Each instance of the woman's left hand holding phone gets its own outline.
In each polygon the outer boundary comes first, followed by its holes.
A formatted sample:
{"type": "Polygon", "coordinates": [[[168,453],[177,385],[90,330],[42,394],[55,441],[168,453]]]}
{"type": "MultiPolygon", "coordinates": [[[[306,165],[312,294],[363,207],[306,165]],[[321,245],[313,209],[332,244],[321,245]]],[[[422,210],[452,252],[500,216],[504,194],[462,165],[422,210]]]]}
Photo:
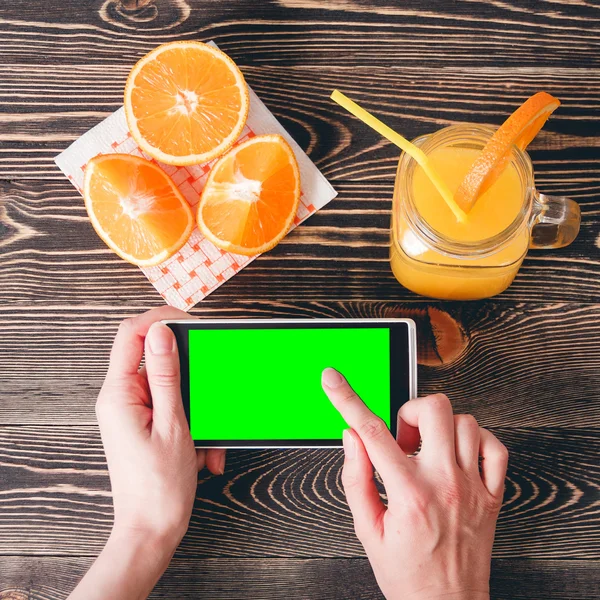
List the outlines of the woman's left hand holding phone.
{"type": "Polygon", "coordinates": [[[190,318],[188,314],[170,307],[162,307],[125,321],[120,325],[112,348],[108,372],[96,404],[96,411],[108,465],[114,505],[114,522],[112,532],[102,553],[71,595],[70,600],[123,599],[146,598],[164,571],[188,527],[196,491],[198,471],[206,465],[213,474],[222,474],[226,456],[223,450],[195,450],[183,406],[180,389],[180,368],[174,334],[160,320],[190,318]],[[145,366],[139,367],[144,354],[145,366]]]}

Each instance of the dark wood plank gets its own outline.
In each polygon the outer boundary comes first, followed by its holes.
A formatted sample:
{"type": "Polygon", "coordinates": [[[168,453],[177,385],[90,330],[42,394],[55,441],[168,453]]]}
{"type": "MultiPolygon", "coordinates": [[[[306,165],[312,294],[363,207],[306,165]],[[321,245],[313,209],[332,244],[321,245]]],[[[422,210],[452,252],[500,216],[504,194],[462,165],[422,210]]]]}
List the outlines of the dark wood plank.
{"type": "MultiPolygon", "coordinates": [[[[600,381],[599,356],[600,305],[546,304],[535,306],[507,302],[479,304],[447,303],[436,307],[425,304],[400,304],[392,302],[365,302],[335,303],[238,302],[234,303],[203,303],[192,312],[202,317],[253,318],[289,317],[304,318],[327,317],[411,317],[417,321],[419,348],[419,390],[421,394],[444,391],[451,397],[457,412],[472,412],[485,426],[519,426],[600,427],[599,396],[600,381]]],[[[2,374],[0,424],[95,424],[94,403],[105,374],[110,346],[120,319],[139,313],[126,306],[98,306],[10,307],[0,310],[0,360],[2,374]]]]}
{"type": "MultiPolygon", "coordinates": [[[[373,183],[393,180],[398,154],[397,149],[328,99],[331,90],[337,87],[348,93],[409,138],[432,132],[452,123],[468,121],[497,127],[526,97],[542,88],[554,94],[564,102],[531,146],[539,188],[548,193],[559,193],[593,201],[600,187],[595,166],[599,157],[600,125],[600,76],[597,71],[581,67],[570,69],[493,68],[449,66],[441,70],[400,64],[392,69],[356,66],[351,69],[332,66],[313,68],[303,63],[286,66],[247,66],[242,60],[240,64],[249,83],[332,182],[353,180],[373,183]]],[[[89,61],[81,65],[59,63],[46,66],[41,70],[35,65],[0,64],[0,178],[64,179],[52,160],[54,156],[85,132],[122,105],[125,80],[135,61],[122,65],[106,66],[89,61]]]]}
{"type": "MultiPolygon", "coordinates": [[[[356,599],[367,600],[383,598],[378,589],[368,561],[364,559],[193,559],[175,558],[149,598],[154,599],[209,598],[213,600],[237,600],[242,597],[257,600],[339,600],[356,599]]],[[[497,559],[492,562],[491,596],[495,600],[515,600],[533,598],[543,598],[549,600],[589,600],[595,597],[600,585],[600,561],[554,560],[531,560],[525,561],[497,559]]],[[[26,557],[0,556],[0,600],[25,600],[31,598],[49,600],[57,600],[66,597],[89,567],[93,559],[62,557],[26,557]]]]}
{"type": "MultiPolygon", "coordinates": [[[[117,302],[140,308],[162,302],[157,293],[139,270],[113,254],[96,235],[88,220],[81,197],[66,180],[62,182],[24,182],[0,183],[0,298],[8,305],[38,303],[45,305],[105,305],[117,302]]],[[[368,182],[336,182],[340,196],[286,237],[279,246],[252,264],[210,296],[211,300],[230,302],[242,298],[261,300],[392,300],[415,301],[422,300],[398,284],[389,267],[389,237],[392,185],[368,182]]],[[[595,197],[582,203],[583,219],[580,236],[570,247],[555,251],[531,251],[513,285],[499,298],[509,300],[540,302],[559,301],[595,302],[600,298],[600,246],[598,242],[598,202],[595,197]]]]}
{"type": "MultiPolygon", "coordinates": [[[[63,598],[101,546],[112,520],[105,462],[93,418],[93,403],[103,375],[109,343],[120,318],[163,303],[140,272],[108,253],[87,224],[81,202],[51,161],[55,154],[120,105],[123,83],[134,61],[159,43],[176,39],[213,39],[240,64],[249,82],[340,191],[340,199],[196,308],[201,316],[414,316],[420,325],[421,391],[448,390],[459,411],[472,412],[506,441],[512,453],[509,483],[498,535],[493,578],[493,598],[594,598],[599,588],[598,549],[598,304],[599,269],[598,212],[600,6],[579,0],[440,3],[423,4],[422,0],[294,0],[206,2],[199,0],[111,0],[94,4],[65,0],[49,11],[28,0],[13,0],[0,5],[0,180],[51,179],[55,182],[4,182],[0,191],[0,425],[0,452],[0,568],[0,598],[63,598]],[[396,285],[387,262],[389,209],[397,152],[327,99],[330,88],[341,87],[410,138],[463,120],[496,125],[528,94],[543,88],[563,99],[563,105],[530,148],[541,191],[572,196],[582,204],[585,222],[576,245],[556,253],[531,253],[510,291],[491,302],[470,304],[426,303],[396,285]]],[[[312,556],[360,557],[339,483],[340,452],[230,452],[228,471],[223,478],[202,478],[190,534],[154,597],[269,598],[381,598],[364,558],[308,559],[312,556]]]]}
{"type": "Polygon", "coordinates": [[[114,0],[92,4],[66,0],[51,11],[41,11],[38,4],[22,0],[14,0],[2,4],[0,15],[4,20],[4,51],[12,62],[35,62],[83,64],[90,59],[107,64],[123,64],[161,42],[176,39],[215,38],[237,60],[245,59],[254,64],[302,64],[309,55],[311,64],[355,66],[361,64],[389,67],[404,63],[441,67],[451,64],[526,66],[538,67],[540,62],[553,67],[578,65],[585,60],[590,67],[598,66],[600,8],[593,2],[554,1],[550,7],[541,0],[529,0],[526,4],[477,0],[466,3],[434,3],[425,5],[418,0],[399,3],[392,0],[277,0],[257,3],[252,0],[231,0],[227,2],[166,0],[140,3],[141,9],[131,10],[132,0],[114,0]]]}
{"type": "MultiPolygon", "coordinates": [[[[188,557],[346,557],[363,556],[362,548],[356,539],[340,482],[341,450],[291,450],[229,451],[225,476],[214,477],[201,473],[194,514],[178,555],[188,557]]],[[[102,547],[113,521],[108,477],[97,428],[81,426],[1,426],[0,431],[0,555],[94,555],[102,547]]],[[[499,520],[494,553],[496,558],[599,558],[600,516],[598,512],[600,467],[600,430],[592,429],[524,428],[491,428],[511,452],[504,507],[499,520]]]]}

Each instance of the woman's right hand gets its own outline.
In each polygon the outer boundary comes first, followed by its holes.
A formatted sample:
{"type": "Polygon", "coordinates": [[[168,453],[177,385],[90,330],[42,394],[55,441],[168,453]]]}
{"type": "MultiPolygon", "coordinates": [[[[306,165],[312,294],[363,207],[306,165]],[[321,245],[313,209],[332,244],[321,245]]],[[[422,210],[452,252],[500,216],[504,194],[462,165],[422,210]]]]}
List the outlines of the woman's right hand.
{"type": "Polygon", "coordinates": [[[332,368],[323,372],[323,389],[351,428],[344,432],[345,459],[342,480],[358,537],[364,547],[382,591],[388,600],[468,600],[488,599],[491,555],[497,518],[501,508],[508,457],[507,449],[492,433],[480,427],[471,415],[453,415],[452,407],[446,396],[440,394],[410,401],[400,409],[398,417],[398,441],[394,439],[384,422],[371,412],[339,373],[332,368]],[[384,506],[374,482],[373,467],[377,470],[385,486],[388,502],[384,506]],[[418,447],[420,437],[423,442],[419,454],[408,457],[418,447]]]}

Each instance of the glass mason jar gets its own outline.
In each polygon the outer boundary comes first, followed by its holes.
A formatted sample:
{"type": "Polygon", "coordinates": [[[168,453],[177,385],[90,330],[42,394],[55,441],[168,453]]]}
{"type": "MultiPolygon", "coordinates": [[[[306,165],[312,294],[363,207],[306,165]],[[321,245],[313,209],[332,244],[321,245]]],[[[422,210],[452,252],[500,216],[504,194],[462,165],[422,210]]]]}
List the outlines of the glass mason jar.
{"type": "MultiPolygon", "coordinates": [[[[520,180],[521,208],[513,222],[502,231],[493,237],[473,242],[456,241],[445,236],[431,227],[418,212],[414,199],[413,178],[417,162],[404,152],[400,157],[395,183],[392,212],[390,261],[394,275],[403,286],[420,295],[449,300],[470,300],[491,297],[504,291],[513,281],[529,248],[547,249],[567,246],[577,237],[580,224],[580,210],[577,203],[567,198],[546,196],[535,189],[532,165],[528,154],[514,147],[512,161],[520,180]]],[[[491,128],[468,124],[447,127],[435,133],[417,138],[412,142],[427,154],[439,147],[475,148],[481,151],[494,132],[491,128]]]]}

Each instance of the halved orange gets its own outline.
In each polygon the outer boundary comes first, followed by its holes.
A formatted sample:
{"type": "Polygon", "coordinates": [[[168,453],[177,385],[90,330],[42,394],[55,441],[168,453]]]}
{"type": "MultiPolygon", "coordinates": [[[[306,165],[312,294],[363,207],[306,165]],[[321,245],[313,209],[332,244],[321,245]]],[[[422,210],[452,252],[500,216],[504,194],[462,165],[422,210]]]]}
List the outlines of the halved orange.
{"type": "Polygon", "coordinates": [[[554,110],[560,105],[560,101],[545,92],[538,92],[525,102],[505,121],[488,142],[456,191],[454,198],[457,204],[466,212],[470,211],[480,195],[484,193],[496,180],[510,161],[513,146],[517,146],[520,150],[525,150],[541,129],[554,110]]]}
{"type": "Polygon", "coordinates": [[[146,267],[158,264],[170,257],[184,245],[192,232],[194,220],[190,206],[168,175],[152,162],[135,156],[120,154],[109,154],[96,156],[86,166],[84,178],[84,198],[87,211],[93,226],[104,242],[122,258],[133,264],[146,267]]]}
{"type": "Polygon", "coordinates": [[[243,75],[232,59],[219,50],[201,42],[187,42],[181,41],[161,45],[143,58],[134,66],[128,78],[125,89],[124,102],[128,126],[133,137],[140,147],[152,157],[162,162],[175,165],[186,165],[207,162],[221,155],[230,148],[240,135],[247,119],[249,107],[249,93],[243,75]]]}
{"type": "Polygon", "coordinates": [[[300,197],[300,175],[296,159],[291,148],[282,136],[275,134],[253,137],[233,148],[213,166],[201,197],[198,212],[198,225],[203,234],[217,246],[225,250],[244,255],[256,255],[267,251],[274,247],[289,231],[297,211],[300,197]]]}

